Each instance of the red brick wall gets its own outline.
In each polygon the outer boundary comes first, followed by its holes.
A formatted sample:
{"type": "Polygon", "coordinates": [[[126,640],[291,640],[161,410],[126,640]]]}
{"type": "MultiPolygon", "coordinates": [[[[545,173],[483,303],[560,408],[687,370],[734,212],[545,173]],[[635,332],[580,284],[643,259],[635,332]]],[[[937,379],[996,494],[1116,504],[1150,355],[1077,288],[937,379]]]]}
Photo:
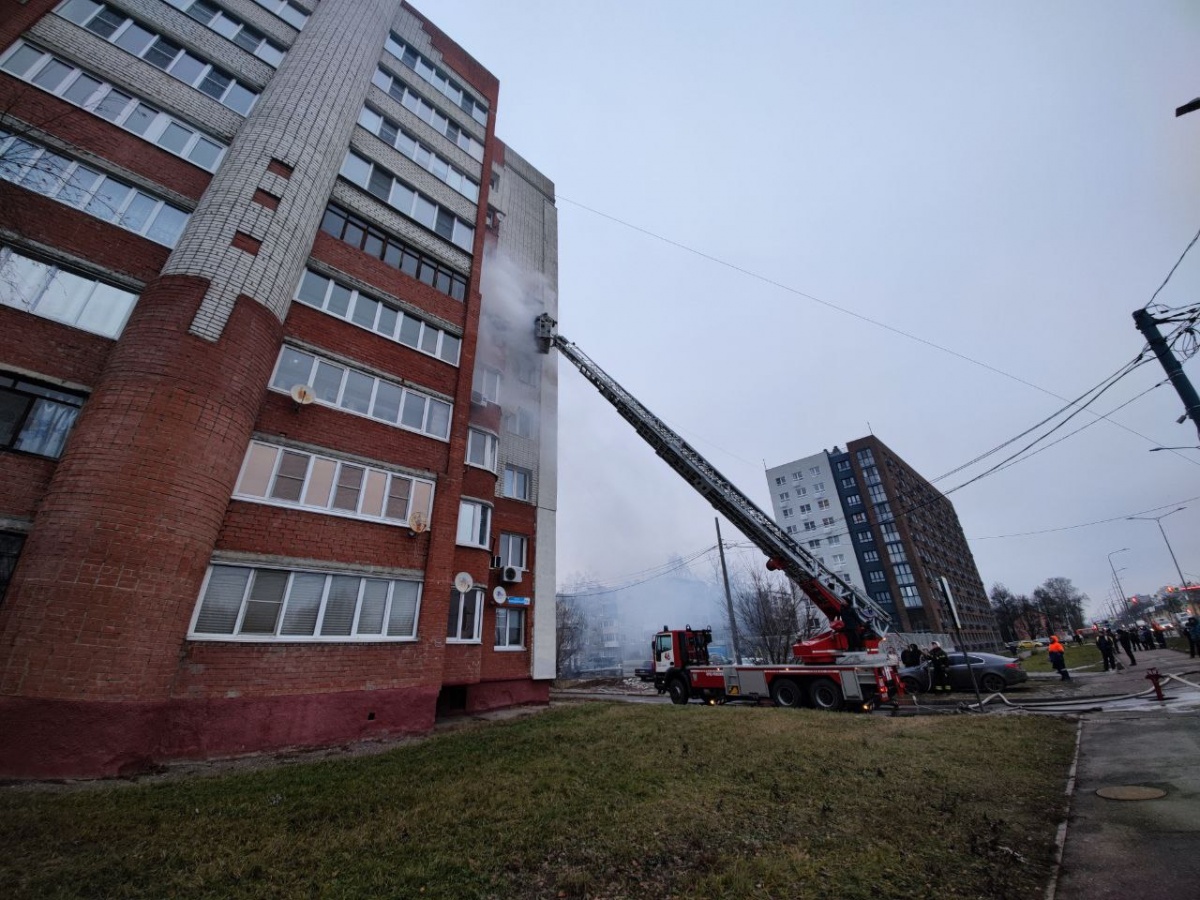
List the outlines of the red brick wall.
{"type": "Polygon", "coordinates": [[[0,0],[0,47],[6,48],[18,37],[44,15],[50,12],[61,0],[27,0],[23,3],[16,0],[0,0]]]}
{"type": "Polygon", "coordinates": [[[9,98],[6,114],[56,136],[73,146],[93,153],[159,184],[168,185],[176,192],[197,201],[212,179],[210,173],[105,120],[6,73],[0,73],[0,95],[9,98]]]}
{"type": "Polygon", "coordinates": [[[20,235],[33,241],[59,248],[68,253],[88,260],[98,266],[147,283],[156,277],[166,262],[171,250],[147,239],[58,202],[5,182],[0,182],[0,189],[13,192],[17,219],[8,225],[20,235]]]}
{"type": "Polygon", "coordinates": [[[39,510],[0,615],[0,693],[25,697],[128,700],[166,697],[177,670],[180,650],[212,549],[219,531],[283,326],[260,304],[240,298],[222,339],[214,344],[186,334],[207,284],[202,278],[166,277],[147,287],[80,417],[39,510]]]}
{"type": "Polygon", "coordinates": [[[56,464],[56,460],[17,453],[0,453],[0,515],[28,519],[32,517],[41,498],[52,477],[56,464]]]}
{"type": "Polygon", "coordinates": [[[91,386],[96,382],[109,352],[114,344],[112,340],[5,306],[0,306],[0,367],[18,367],[29,372],[83,386],[91,386]]]}

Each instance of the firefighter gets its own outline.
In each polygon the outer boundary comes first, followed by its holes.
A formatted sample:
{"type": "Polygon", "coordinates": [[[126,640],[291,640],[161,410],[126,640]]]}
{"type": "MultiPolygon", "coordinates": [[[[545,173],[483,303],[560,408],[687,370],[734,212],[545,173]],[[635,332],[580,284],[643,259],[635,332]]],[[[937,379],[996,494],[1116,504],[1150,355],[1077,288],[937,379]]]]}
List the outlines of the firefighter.
{"type": "Polygon", "coordinates": [[[908,648],[901,652],[901,662],[904,667],[914,667],[919,665],[922,659],[922,655],[918,645],[914,643],[910,643],[908,648]]]}
{"type": "Polygon", "coordinates": [[[946,653],[941,647],[939,642],[934,641],[925,655],[930,663],[932,671],[932,691],[937,692],[948,692],[952,690],[949,678],[950,659],[946,653]]]}

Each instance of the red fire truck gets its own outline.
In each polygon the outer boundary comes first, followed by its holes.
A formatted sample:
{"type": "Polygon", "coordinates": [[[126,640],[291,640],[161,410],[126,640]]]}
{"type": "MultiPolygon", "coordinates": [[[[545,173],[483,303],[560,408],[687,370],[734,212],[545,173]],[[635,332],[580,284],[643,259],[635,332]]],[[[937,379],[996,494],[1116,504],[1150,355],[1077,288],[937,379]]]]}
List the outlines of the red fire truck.
{"type": "Polygon", "coordinates": [[[711,629],[665,629],[652,639],[655,684],[679,705],[697,699],[712,703],[770,698],[776,705],[792,707],[805,705],[820,709],[867,709],[902,695],[903,689],[896,670],[878,650],[891,620],[887,612],[863,592],[839,576],[801,546],[694,449],[573,344],[557,333],[557,322],[546,313],[535,319],[535,335],[542,353],[556,349],[580,371],[653,448],[673,468],[767,556],[767,568],[784,572],[827,617],[831,626],[821,634],[793,645],[794,663],[776,665],[713,665],[708,655],[711,629]]]}

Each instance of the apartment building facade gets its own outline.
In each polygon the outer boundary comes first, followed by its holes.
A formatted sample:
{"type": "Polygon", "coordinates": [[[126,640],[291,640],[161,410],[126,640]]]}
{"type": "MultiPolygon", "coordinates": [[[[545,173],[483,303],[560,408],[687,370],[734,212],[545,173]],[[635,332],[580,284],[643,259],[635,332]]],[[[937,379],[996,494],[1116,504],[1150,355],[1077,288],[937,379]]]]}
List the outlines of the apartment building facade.
{"type": "Polygon", "coordinates": [[[553,184],[495,136],[498,79],[403,0],[33,0],[6,4],[0,27],[0,686],[0,777],[117,775],[164,761],[333,744],[429,730],[438,713],[546,701],[554,669],[555,372],[553,358],[535,353],[531,320],[541,310],[556,315],[557,241],[553,184]]]}
{"type": "MultiPolygon", "coordinates": [[[[853,581],[888,611],[897,632],[953,634],[953,619],[939,582],[944,577],[950,585],[962,625],[962,649],[991,650],[1001,645],[999,629],[960,522],[950,501],[874,435],[851,441],[844,450],[836,448],[767,471],[768,483],[776,497],[786,487],[778,482],[800,475],[795,484],[819,478],[826,494],[833,492],[842,515],[834,520],[845,523],[844,539],[855,560],[853,581]]],[[[777,507],[776,518],[783,527],[793,524],[804,530],[793,534],[803,543],[803,533],[818,534],[817,518],[786,517],[777,507]]],[[[828,552],[823,561],[830,565],[828,552]]]]}

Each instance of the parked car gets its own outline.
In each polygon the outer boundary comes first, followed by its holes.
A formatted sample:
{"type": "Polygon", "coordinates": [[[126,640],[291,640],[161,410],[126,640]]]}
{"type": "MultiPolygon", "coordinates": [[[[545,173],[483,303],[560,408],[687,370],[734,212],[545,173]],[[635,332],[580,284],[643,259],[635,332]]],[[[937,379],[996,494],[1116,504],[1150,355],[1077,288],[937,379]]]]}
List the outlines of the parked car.
{"type": "MultiPolygon", "coordinates": [[[[991,693],[1003,690],[1027,680],[1028,675],[1015,660],[996,654],[973,652],[969,654],[972,669],[981,691],[991,693]]],[[[917,666],[900,668],[899,673],[908,693],[919,693],[929,690],[932,685],[932,672],[928,662],[917,666]]],[[[967,654],[962,652],[949,652],[950,664],[949,672],[951,687],[955,690],[973,690],[971,675],[967,665],[967,654]]]]}
{"type": "Polygon", "coordinates": [[[654,664],[653,660],[647,660],[639,666],[635,668],[634,673],[635,677],[644,682],[653,682],[654,678],[654,664]]]}

